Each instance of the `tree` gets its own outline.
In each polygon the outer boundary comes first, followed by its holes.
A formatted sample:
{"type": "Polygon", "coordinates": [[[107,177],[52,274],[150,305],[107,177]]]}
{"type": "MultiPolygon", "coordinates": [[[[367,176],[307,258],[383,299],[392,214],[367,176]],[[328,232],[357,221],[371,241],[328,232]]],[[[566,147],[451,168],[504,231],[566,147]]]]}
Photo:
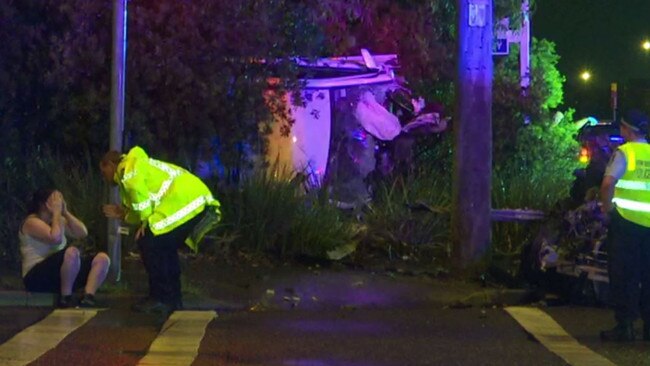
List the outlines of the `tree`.
{"type": "Polygon", "coordinates": [[[419,1],[369,0],[327,0],[312,2],[310,8],[313,9],[314,20],[325,33],[328,49],[335,55],[351,55],[358,54],[360,48],[368,48],[374,54],[394,53],[399,56],[401,66],[400,73],[408,82],[410,88],[430,101],[437,100],[451,103],[450,93],[455,71],[454,66],[455,6],[452,0],[419,1]]]}
{"type": "Polygon", "coordinates": [[[513,47],[508,57],[496,61],[495,69],[493,115],[495,136],[494,137],[494,158],[498,166],[512,158],[512,154],[517,143],[517,137],[521,128],[526,128],[525,117],[528,117],[531,124],[544,123],[553,119],[551,115],[554,109],[562,103],[564,76],[560,74],[557,65],[559,58],[555,51],[555,46],[551,41],[533,39],[531,50],[531,86],[526,96],[522,96],[519,84],[518,59],[518,46],[513,47]]]}
{"type": "MultiPolygon", "coordinates": [[[[310,42],[318,37],[313,27],[303,21],[302,8],[298,6],[289,10],[292,2],[248,0],[233,3],[188,1],[130,2],[129,10],[127,69],[126,144],[142,144],[158,155],[174,157],[178,161],[191,166],[201,149],[212,146],[211,136],[218,136],[226,163],[236,159],[239,144],[243,142],[255,143],[260,122],[270,120],[262,95],[271,76],[280,76],[285,82],[280,87],[288,87],[295,78],[295,70],[289,66],[289,58],[298,54],[309,56],[317,53],[320,46],[310,42]]],[[[67,0],[58,9],[71,22],[65,33],[54,41],[55,67],[51,79],[59,82],[59,98],[72,98],[72,103],[60,103],[64,108],[55,110],[55,119],[75,114],[80,119],[71,128],[89,131],[88,141],[94,146],[106,146],[105,141],[96,141],[97,137],[106,135],[93,126],[105,131],[109,75],[108,61],[110,1],[88,3],[83,1],[67,0]],[[103,20],[90,23],[88,19],[103,20]],[[67,9],[76,9],[68,14],[67,9]]]]}

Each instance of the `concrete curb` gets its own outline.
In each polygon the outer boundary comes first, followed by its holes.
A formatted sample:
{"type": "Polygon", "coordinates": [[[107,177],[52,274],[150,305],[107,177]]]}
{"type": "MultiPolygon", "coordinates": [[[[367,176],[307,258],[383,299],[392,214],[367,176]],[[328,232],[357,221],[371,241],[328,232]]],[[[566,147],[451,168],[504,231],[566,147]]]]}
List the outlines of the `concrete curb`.
{"type": "Polygon", "coordinates": [[[6,307],[10,306],[31,307],[51,307],[55,305],[57,298],[56,294],[44,293],[34,293],[18,290],[13,290],[11,291],[0,291],[0,306],[6,307]]]}
{"type": "MultiPolygon", "coordinates": [[[[55,307],[59,296],[49,293],[32,293],[21,290],[5,290],[0,292],[0,307],[55,307]]],[[[210,298],[187,295],[184,299],[184,308],[187,310],[210,310],[233,311],[249,309],[247,305],[210,298]]],[[[116,294],[98,293],[97,297],[100,303],[105,305],[110,308],[116,308],[130,305],[139,296],[130,293],[126,294],[116,294]]]]}

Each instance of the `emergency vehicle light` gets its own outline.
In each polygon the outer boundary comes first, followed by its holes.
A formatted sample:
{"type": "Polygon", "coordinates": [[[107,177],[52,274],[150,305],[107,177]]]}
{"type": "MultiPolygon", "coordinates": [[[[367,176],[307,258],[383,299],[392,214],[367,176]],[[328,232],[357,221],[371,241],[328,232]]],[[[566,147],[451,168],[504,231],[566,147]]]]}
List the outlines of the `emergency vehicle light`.
{"type": "Polygon", "coordinates": [[[588,149],[586,147],[582,147],[579,154],[579,162],[582,163],[588,163],[590,158],[588,149]]]}
{"type": "Polygon", "coordinates": [[[609,140],[610,142],[619,143],[623,143],[624,141],[623,137],[622,137],[618,135],[611,135],[609,136],[609,140]]]}

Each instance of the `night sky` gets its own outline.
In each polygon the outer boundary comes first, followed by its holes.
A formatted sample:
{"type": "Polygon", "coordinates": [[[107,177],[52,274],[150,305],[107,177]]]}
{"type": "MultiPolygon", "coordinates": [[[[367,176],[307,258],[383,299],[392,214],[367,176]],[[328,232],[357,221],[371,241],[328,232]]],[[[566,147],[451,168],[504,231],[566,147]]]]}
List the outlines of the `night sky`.
{"type": "Polygon", "coordinates": [[[650,79],[650,53],[642,51],[641,44],[644,39],[650,40],[650,0],[537,0],[532,19],[532,35],[537,38],[544,38],[555,42],[557,52],[561,58],[559,65],[560,72],[566,77],[564,107],[575,107],[579,113],[576,117],[591,115],[601,118],[611,118],[612,114],[610,106],[610,84],[617,81],[619,85],[620,105],[623,109],[628,105],[640,103],[631,101],[640,94],[634,87],[650,79]],[[578,77],[583,69],[589,69],[593,76],[591,82],[585,83],[578,77]]]}

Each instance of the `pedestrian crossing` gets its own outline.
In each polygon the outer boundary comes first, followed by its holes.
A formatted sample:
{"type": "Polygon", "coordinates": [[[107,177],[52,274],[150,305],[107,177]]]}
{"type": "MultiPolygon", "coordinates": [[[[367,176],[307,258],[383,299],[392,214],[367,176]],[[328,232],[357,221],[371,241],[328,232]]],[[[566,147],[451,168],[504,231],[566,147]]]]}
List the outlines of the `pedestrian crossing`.
{"type": "Polygon", "coordinates": [[[560,325],[547,314],[538,308],[528,307],[508,307],[504,309],[529,333],[534,337],[549,350],[557,355],[567,362],[570,366],[615,366],[614,363],[581,344],[564,330],[560,325]]]}
{"type": "Polygon", "coordinates": [[[171,315],[162,328],[158,336],[151,345],[147,354],[138,364],[140,366],[159,366],[166,365],[173,366],[190,365],[194,360],[198,354],[198,349],[205,332],[206,327],[209,322],[216,318],[216,313],[213,311],[176,311],[171,315]]]}
{"type": "Polygon", "coordinates": [[[44,319],[20,332],[8,341],[0,346],[0,364],[8,366],[20,366],[29,364],[47,352],[55,347],[68,335],[91,319],[97,314],[98,310],[81,310],[57,309],[44,319]]]}
{"type": "MultiPolygon", "coordinates": [[[[7,366],[22,366],[30,364],[58,345],[69,335],[100,313],[102,309],[56,309],[42,320],[28,327],[0,346],[0,365],[7,366]]],[[[198,354],[199,346],[208,324],[217,317],[216,311],[175,311],[165,322],[157,336],[150,346],[145,356],[141,358],[137,365],[148,366],[180,366],[191,365],[198,354]]]]}
{"type": "MultiPolygon", "coordinates": [[[[40,365],[61,364],[81,364],[60,359],[62,350],[68,350],[72,344],[74,349],[70,351],[108,357],[102,364],[113,365],[113,358],[119,359],[121,365],[164,366],[181,366],[204,362],[199,355],[199,349],[203,341],[210,323],[218,317],[215,311],[178,311],[173,313],[166,319],[160,319],[153,323],[149,320],[138,323],[142,314],[127,313],[106,309],[59,309],[53,311],[43,319],[19,332],[0,346],[0,365],[15,366],[24,366],[32,363],[40,365]],[[94,339],[98,329],[111,329],[121,330],[123,339],[137,339],[138,335],[143,335],[138,346],[111,345],[103,349],[94,349],[106,341],[104,337],[94,339]],[[146,331],[142,331],[144,325],[146,331]]],[[[569,365],[595,365],[610,366],[614,363],[580,343],[570,335],[552,318],[542,310],[534,307],[506,307],[505,311],[546,348],[561,358],[569,365]]],[[[90,358],[82,364],[96,364],[90,358]]],[[[226,359],[233,356],[226,352],[226,359]]]]}

